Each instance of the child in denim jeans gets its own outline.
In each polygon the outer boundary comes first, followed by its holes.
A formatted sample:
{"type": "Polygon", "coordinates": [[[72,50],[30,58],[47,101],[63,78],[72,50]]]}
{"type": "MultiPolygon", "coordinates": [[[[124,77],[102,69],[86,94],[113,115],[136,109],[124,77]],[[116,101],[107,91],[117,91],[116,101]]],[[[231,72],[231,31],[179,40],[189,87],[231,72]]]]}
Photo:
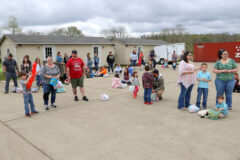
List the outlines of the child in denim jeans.
{"type": "Polygon", "coordinates": [[[202,71],[198,72],[197,79],[199,82],[198,88],[197,93],[198,91],[196,106],[200,108],[201,98],[202,94],[203,96],[203,100],[202,105],[205,110],[207,106],[208,90],[208,83],[211,82],[212,79],[210,74],[211,73],[207,72],[208,65],[206,63],[202,63],[201,66],[201,70],[202,71]]]}
{"type": "Polygon", "coordinates": [[[27,74],[25,72],[21,72],[20,75],[21,79],[20,84],[22,85],[23,89],[23,93],[24,103],[25,113],[26,117],[31,117],[32,114],[39,113],[39,112],[35,110],[34,102],[33,101],[33,97],[31,91],[31,86],[28,90],[27,87],[27,85],[31,77],[31,74],[27,79],[27,74]],[[31,110],[31,114],[29,110],[29,105],[30,103],[31,110]]]}
{"type": "Polygon", "coordinates": [[[142,79],[142,83],[144,90],[144,104],[150,105],[154,103],[151,102],[151,97],[153,82],[153,77],[152,72],[151,74],[149,70],[150,70],[149,66],[145,66],[145,71],[147,71],[143,74],[142,79]]]}

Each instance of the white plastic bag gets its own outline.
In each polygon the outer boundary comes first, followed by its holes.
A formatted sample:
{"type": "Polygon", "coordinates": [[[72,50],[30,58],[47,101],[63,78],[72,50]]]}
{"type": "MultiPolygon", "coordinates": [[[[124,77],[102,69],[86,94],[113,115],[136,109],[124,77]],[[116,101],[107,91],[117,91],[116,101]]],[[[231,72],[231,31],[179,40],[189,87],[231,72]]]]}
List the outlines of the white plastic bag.
{"type": "Polygon", "coordinates": [[[108,74],[104,74],[103,77],[108,77],[108,74]]]}
{"type": "Polygon", "coordinates": [[[57,86],[57,88],[63,88],[64,86],[61,81],[58,81],[57,86]]]}
{"type": "Polygon", "coordinates": [[[199,111],[200,110],[197,106],[193,105],[190,105],[188,108],[189,112],[191,113],[195,113],[199,111]]]}
{"type": "Polygon", "coordinates": [[[21,88],[17,88],[16,91],[18,93],[22,93],[23,89],[21,88]]]}
{"type": "Polygon", "coordinates": [[[16,93],[17,88],[15,87],[13,87],[12,90],[13,93],[16,93]]]}
{"type": "Polygon", "coordinates": [[[133,92],[135,88],[135,86],[129,86],[129,92],[133,92]]]}
{"type": "Polygon", "coordinates": [[[106,94],[102,94],[100,97],[101,100],[104,101],[108,101],[109,100],[109,96],[106,94]]]}
{"type": "Polygon", "coordinates": [[[38,90],[38,88],[32,88],[31,91],[32,93],[36,93],[38,90]]]}
{"type": "Polygon", "coordinates": [[[151,100],[154,101],[159,101],[159,99],[157,95],[155,94],[157,93],[152,93],[151,96],[151,100]]]}

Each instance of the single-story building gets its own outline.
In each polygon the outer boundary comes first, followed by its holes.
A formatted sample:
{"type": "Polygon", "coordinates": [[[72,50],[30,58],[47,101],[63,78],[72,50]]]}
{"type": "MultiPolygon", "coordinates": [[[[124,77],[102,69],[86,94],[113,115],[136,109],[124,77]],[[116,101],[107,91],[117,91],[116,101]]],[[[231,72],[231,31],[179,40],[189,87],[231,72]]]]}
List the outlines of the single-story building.
{"type": "Polygon", "coordinates": [[[154,47],[157,46],[165,44],[167,44],[167,42],[160,40],[141,39],[139,38],[127,38],[123,39],[112,39],[113,43],[114,41],[115,47],[116,61],[121,64],[129,64],[130,62],[130,54],[135,50],[138,52],[136,53],[140,53],[142,50],[145,57],[145,61],[148,62],[149,60],[148,58],[151,50],[154,50],[154,47]]]}
{"type": "Polygon", "coordinates": [[[100,58],[100,65],[106,65],[106,58],[109,52],[109,51],[113,51],[114,55],[114,42],[113,42],[102,37],[79,37],[63,36],[41,35],[17,35],[5,34],[0,40],[0,45],[1,59],[4,60],[10,52],[12,53],[19,66],[21,64],[25,55],[29,55],[32,62],[34,61],[36,57],[39,57],[43,62],[48,56],[52,56],[55,61],[57,52],[61,52],[62,58],[66,52],[70,56],[73,49],[78,50],[78,56],[82,58],[85,62],[87,53],[91,53],[92,58],[94,53],[98,53],[100,58]]]}

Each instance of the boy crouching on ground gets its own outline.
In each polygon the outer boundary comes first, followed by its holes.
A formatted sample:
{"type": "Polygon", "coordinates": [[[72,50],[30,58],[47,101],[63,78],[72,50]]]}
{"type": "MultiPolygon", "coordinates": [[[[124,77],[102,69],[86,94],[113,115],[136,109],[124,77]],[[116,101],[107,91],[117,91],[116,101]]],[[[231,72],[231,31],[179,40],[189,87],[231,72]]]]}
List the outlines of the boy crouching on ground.
{"type": "Polygon", "coordinates": [[[224,101],[224,96],[221,95],[217,97],[217,100],[218,102],[215,109],[217,111],[221,111],[220,116],[219,114],[219,118],[226,118],[228,114],[228,107],[226,103],[224,101]]]}

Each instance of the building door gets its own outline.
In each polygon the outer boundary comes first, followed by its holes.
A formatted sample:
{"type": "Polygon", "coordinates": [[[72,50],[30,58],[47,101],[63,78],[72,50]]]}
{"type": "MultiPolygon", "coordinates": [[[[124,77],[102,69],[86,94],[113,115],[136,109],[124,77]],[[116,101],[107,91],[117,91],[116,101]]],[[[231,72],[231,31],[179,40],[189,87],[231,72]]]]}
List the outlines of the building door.
{"type": "Polygon", "coordinates": [[[99,58],[99,66],[101,66],[101,53],[100,46],[92,46],[92,55],[91,56],[93,60],[94,56],[95,52],[98,56],[99,58]]]}
{"type": "Polygon", "coordinates": [[[139,59],[140,52],[143,51],[143,47],[141,46],[137,46],[137,54],[139,59]]]}
{"type": "Polygon", "coordinates": [[[56,61],[55,48],[54,46],[45,46],[43,47],[44,51],[44,60],[48,59],[46,58],[50,56],[53,58],[53,61],[56,61]]]}

